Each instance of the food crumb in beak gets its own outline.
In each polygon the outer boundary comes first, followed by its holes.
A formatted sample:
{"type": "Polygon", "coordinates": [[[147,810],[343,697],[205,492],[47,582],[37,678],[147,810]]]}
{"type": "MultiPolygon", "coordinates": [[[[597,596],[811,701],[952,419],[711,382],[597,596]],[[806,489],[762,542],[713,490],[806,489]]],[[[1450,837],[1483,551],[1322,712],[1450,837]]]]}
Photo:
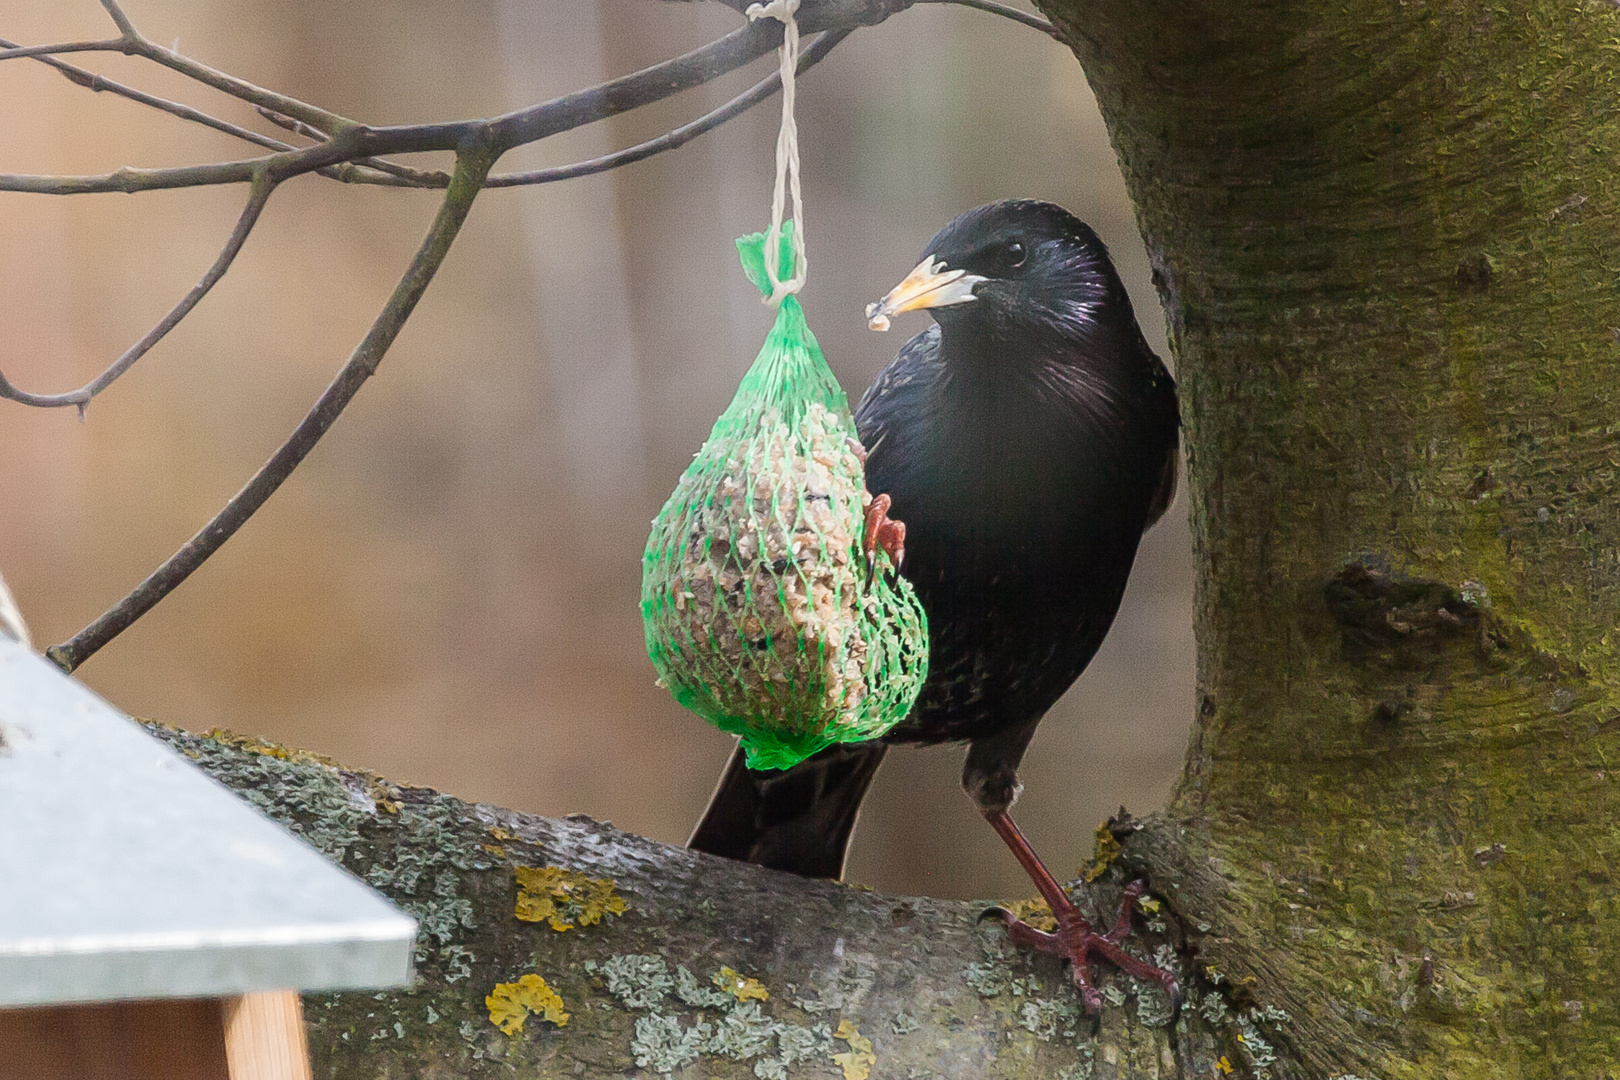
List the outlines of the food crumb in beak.
{"type": "Polygon", "coordinates": [[[866,313],[869,329],[880,332],[887,332],[891,327],[890,317],[880,311],[881,301],[876,301],[869,304],[866,309],[866,313]]]}

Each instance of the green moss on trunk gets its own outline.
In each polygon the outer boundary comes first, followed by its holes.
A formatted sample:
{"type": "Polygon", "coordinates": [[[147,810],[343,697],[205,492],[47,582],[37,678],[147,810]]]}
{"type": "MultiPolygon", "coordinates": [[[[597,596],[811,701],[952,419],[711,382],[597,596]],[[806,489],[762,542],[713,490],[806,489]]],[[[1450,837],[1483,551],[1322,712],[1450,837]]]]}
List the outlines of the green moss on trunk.
{"type": "Polygon", "coordinates": [[[1212,930],[1205,955],[1304,1017],[1304,1071],[1373,1069],[1383,1077],[1591,1076],[1620,1058],[1620,921],[1614,882],[1620,758],[1620,290],[1614,162],[1620,159],[1620,12],[1610,3],[1133,3],[1053,2],[1044,5],[1074,41],[1107,118],[1153,259],[1180,372],[1199,554],[1200,717],[1173,813],[1185,826],[1139,856],[1181,881],[1212,930]],[[1373,582],[1359,612],[1333,589],[1349,577],[1373,582]]]}

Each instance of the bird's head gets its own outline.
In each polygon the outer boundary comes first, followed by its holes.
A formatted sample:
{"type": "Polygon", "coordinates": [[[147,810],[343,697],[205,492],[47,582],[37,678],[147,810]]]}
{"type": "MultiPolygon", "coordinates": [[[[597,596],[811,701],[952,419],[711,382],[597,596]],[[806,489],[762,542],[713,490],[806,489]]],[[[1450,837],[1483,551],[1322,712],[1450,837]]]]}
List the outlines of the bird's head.
{"type": "Polygon", "coordinates": [[[1054,335],[1067,340],[1080,340],[1099,329],[1099,321],[1123,313],[1127,327],[1135,328],[1134,314],[1102,241],[1084,222],[1054,203],[1032,200],[1009,200],[978,207],[955,218],[930,241],[915,269],[883,298],[867,307],[868,323],[873,330],[887,330],[891,316],[926,308],[948,334],[959,329],[975,336],[1005,338],[1054,335]]]}

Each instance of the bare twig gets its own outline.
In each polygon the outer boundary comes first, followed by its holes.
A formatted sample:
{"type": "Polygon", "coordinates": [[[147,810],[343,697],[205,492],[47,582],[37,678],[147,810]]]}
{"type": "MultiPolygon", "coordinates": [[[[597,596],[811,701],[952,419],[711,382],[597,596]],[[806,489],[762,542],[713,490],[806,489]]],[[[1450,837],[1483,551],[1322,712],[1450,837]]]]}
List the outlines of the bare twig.
{"type": "Polygon", "coordinates": [[[326,134],[298,120],[262,106],[255,106],[255,111],[264,118],[279,127],[314,141],[324,141],[328,138],[326,134]]]}
{"type": "MultiPolygon", "coordinates": [[[[139,38],[133,50],[183,72],[328,136],[324,143],[282,151],[273,157],[164,169],[123,169],[101,175],[59,176],[0,174],[0,190],[66,195],[100,192],[135,192],[251,181],[257,166],[266,166],[281,180],[342,165],[362,166],[373,172],[347,172],[340,179],[367,183],[435,187],[449,182],[442,173],[423,171],[375,160],[385,154],[453,149],[469,138],[486,138],[500,152],[621,113],[702,84],[757,58],[779,43],[780,24],[770,20],[745,26],[699,49],[608,83],[497,117],[492,120],[370,128],[220,74],[229,85],[201,75],[213,71],[139,38]]],[[[587,162],[533,175],[511,174],[491,179],[492,186],[515,186],[583,175],[635,161],[690,140],[715,125],[711,123],[689,131],[684,129],[623,152],[606,164],[587,162]]],[[[917,0],[828,0],[804,20],[804,30],[846,29],[879,20],[917,0]]],[[[964,4],[1013,18],[1051,33],[1050,24],[988,0],[921,0],[964,4]]],[[[719,123],[748,107],[752,100],[725,114],[719,123]]]]}
{"type": "Polygon", "coordinates": [[[117,27],[126,38],[139,37],[133,25],[116,0],[101,0],[103,8],[107,11],[117,27]]]}
{"type": "MultiPolygon", "coordinates": [[[[36,56],[36,60],[56,69],[72,82],[95,92],[107,92],[272,150],[289,151],[296,149],[292,145],[213,116],[187,105],[152,95],[50,56],[36,56]]],[[[361,160],[353,164],[344,163],[315,170],[322,175],[345,182],[392,186],[445,187],[450,174],[441,172],[430,174],[441,179],[436,183],[397,184],[387,176],[374,175],[371,169],[386,173],[390,171],[385,163],[361,160]]],[[[0,48],[13,48],[16,44],[0,38],[0,48]]],[[[279,116],[263,109],[267,116],[279,116]]],[[[289,123],[299,124],[287,117],[289,123]]]]}
{"type": "MultiPolygon", "coordinates": [[[[527,186],[592,175],[636,162],[683,145],[702,134],[724,124],[780,90],[780,74],[775,72],[718,108],[678,128],[642,143],[585,161],[545,169],[513,173],[492,173],[485,182],[485,188],[527,186]]],[[[357,160],[356,164],[395,176],[423,188],[447,187],[452,176],[449,172],[415,169],[377,158],[357,160]]],[[[800,57],[798,72],[808,71],[853,31],[847,30],[826,31],[800,57]]],[[[300,121],[260,106],[255,109],[271,123],[316,142],[329,141],[325,134],[300,121]]],[[[379,183],[379,178],[366,176],[347,178],[362,183],[379,183]]],[[[288,150],[295,148],[265,138],[265,144],[288,150]]]]}
{"type": "MultiPolygon", "coordinates": [[[[105,91],[267,148],[279,150],[293,149],[288,144],[223,120],[186,105],[154,96],[50,56],[36,56],[37,60],[54,68],[76,85],[98,92],[105,91]]],[[[20,48],[14,43],[0,37],[0,50],[20,48]]]]}
{"type": "Polygon", "coordinates": [[[121,32],[121,37],[114,39],[63,43],[25,47],[11,47],[0,51],[0,61],[77,52],[116,52],[145,58],[239,99],[292,116],[332,135],[356,122],[288,96],[273,92],[207,66],[151,41],[139,33],[116,4],[102,0],[121,32]]]}
{"type": "MultiPolygon", "coordinates": [[[[425,171],[404,166],[380,158],[366,158],[356,163],[367,168],[409,181],[411,186],[427,188],[446,188],[450,180],[450,173],[438,170],[425,171]]],[[[272,123],[294,133],[317,142],[328,141],[328,136],[302,122],[259,106],[255,110],[272,123]]],[[[380,183],[379,179],[358,176],[351,179],[357,182],[380,183]]]]}
{"type": "Polygon", "coordinates": [[[320,130],[333,134],[355,122],[292,97],[273,92],[209,67],[153,42],[140,33],[115,0],[100,0],[122,34],[123,51],[146,58],[223,92],[255,105],[261,105],[303,121],[320,130]]]}
{"type": "Polygon", "coordinates": [[[40,57],[70,53],[85,52],[118,52],[128,54],[134,53],[135,49],[131,43],[121,38],[115,39],[51,44],[25,47],[19,46],[8,47],[0,51],[0,61],[31,57],[40,57]]]}
{"type": "MultiPolygon", "coordinates": [[[[712,80],[764,54],[777,45],[781,32],[779,23],[767,21],[742,27],[694,51],[609,82],[489,120],[369,128],[349,121],[326,141],[256,159],[164,169],[121,169],[109,174],[86,176],[0,175],[0,190],[66,195],[99,192],[131,192],[247,182],[263,167],[279,181],[326,167],[392,153],[451,150],[474,140],[492,146],[497,153],[627,111],[712,80]]],[[[271,102],[266,107],[309,124],[309,119],[287,112],[271,102]]],[[[849,7],[866,13],[865,0],[849,0],[849,7]]]]}
{"type": "Polygon", "coordinates": [[[125,372],[180,322],[227,272],[257,221],[277,183],[268,172],[261,172],[252,183],[248,201],[224,247],[209,270],[157,325],[126,351],[99,376],[79,389],[65,393],[41,395],[19,390],[0,372],[0,397],[39,407],[77,406],[82,420],[89,401],[125,372]]]}
{"type": "MultiPolygon", "coordinates": [[[[779,91],[781,82],[780,73],[774,72],[748,90],[719,107],[679,128],[627,148],[581,162],[524,172],[490,174],[484,186],[488,188],[536,185],[595,174],[637,162],[680,146],[726,122],[779,91]]],[[[811,69],[853,30],[826,31],[801,55],[797,69],[800,73],[811,69]]],[[[425,187],[443,187],[449,183],[449,173],[414,170],[369,158],[366,164],[410,179],[425,187]]],[[[290,118],[280,118],[296,125],[290,118]]]]}
{"type": "MultiPolygon", "coordinates": [[[[491,174],[485,187],[508,187],[540,184],[590,175],[627,165],[678,147],[733,118],[779,91],[781,86],[781,72],[775,72],[738,96],[694,121],[645,142],[583,162],[520,173],[491,174]]],[[[801,54],[796,71],[801,73],[814,66],[853,30],[827,31],[801,54]]]]}
{"type": "Polygon", "coordinates": [[[75,669],[180,584],[243,525],[309,453],[378,366],[434,276],[466,218],[495,154],[485,145],[459,151],[455,175],[433,223],[413,260],[369,331],[329,387],[283,445],[211,521],[129,595],[64,644],[49,647],[46,654],[67,673],[75,669]]]}
{"type": "Polygon", "coordinates": [[[1052,23],[1038,16],[993,0],[912,0],[913,3],[931,3],[950,4],[969,7],[1003,17],[1040,31],[1061,42],[1062,38],[1052,23]]]}

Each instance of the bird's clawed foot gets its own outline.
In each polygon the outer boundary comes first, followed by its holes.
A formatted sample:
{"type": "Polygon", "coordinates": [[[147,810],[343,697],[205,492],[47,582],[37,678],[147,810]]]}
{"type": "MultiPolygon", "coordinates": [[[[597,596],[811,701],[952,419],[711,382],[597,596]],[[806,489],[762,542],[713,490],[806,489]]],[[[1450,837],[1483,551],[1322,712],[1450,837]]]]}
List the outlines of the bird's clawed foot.
{"type": "Polygon", "coordinates": [[[877,549],[881,549],[888,555],[894,568],[899,569],[904,558],[906,527],[903,522],[889,518],[888,511],[892,505],[892,498],[887,494],[880,494],[872,498],[865,511],[865,528],[863,544],[869,559],[875,563],[877,549]]]}
{"type": "Polygon", "coordinates": [[[1130,934],[1132,916],[1138,909],[1138,901],[1146,890],[1145,882],[1137,881],[1126,887],[1115,926],[1105,933],[1098,934],[1071,901],[1065,899],[1051,908],[1058,927],[1052,932],[1036,929],[1000,906],[987,909],[983,916],[999,918],[1006,926],[1011,940],[1016,944],[1061,956],[1069,960],[1073,980],[1080,993],[1085,1009],[1094,1016],[1102,1011],[1102,994],[1092,979],[1090,964],[1093,958],[1104,960],[1137,979],[1157,983],[1169,995],[1173,1014],[1179,1014],[1181,997],[1178,981],[1172,973],[1139,959],[1122,949],[1118,943],[1130,934]]]}

